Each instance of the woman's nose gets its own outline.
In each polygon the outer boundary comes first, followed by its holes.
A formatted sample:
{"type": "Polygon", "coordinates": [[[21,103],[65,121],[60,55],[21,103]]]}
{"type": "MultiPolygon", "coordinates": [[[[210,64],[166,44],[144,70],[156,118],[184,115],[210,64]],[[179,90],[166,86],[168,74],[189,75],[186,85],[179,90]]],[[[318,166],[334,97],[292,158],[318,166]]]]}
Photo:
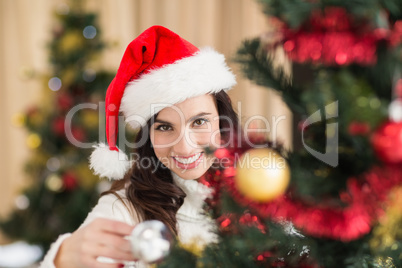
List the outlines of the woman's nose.
{"type": "Polygon", "coordinates": [[[184,156],[188,156],[195,152],[195,150],[198,146],[197,141],[195,141],[193,136],[192,135],[191,130],[186,129],[181,135],[177,141],[178,142],[174,144],[173,149],[174,153],[178,155],[184,156]]]}

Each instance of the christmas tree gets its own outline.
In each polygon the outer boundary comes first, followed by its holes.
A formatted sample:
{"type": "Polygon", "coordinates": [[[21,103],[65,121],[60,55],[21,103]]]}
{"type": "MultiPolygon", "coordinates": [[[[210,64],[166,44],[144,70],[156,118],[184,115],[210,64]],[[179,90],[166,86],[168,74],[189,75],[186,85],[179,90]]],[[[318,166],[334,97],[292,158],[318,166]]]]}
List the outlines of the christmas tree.
{"type": "Polygon", "coordinates": [[[402,196],[402,0],[386,0],[347,1],[339,0],[260,0],[261,4],[275,30],[259,38],[245,41],[238,51],[237,58],[246,76],[255,83],[279,93],[295,116],[294,148],[289,152],[262,137],[250,137],[252,143],[241,143],[232,148],[220,149],[214,152],[218,159],[226,159],[224,167],[215,170],[202,179],[216,190],[205,209],[216,221],[219,242],[201,249],[196,241],[190,245],[176,244],[168,258],[161,262],[158,267],[402,267],[402,210],[400,204],[402,196]],[[273,52],[282,49],[292,64],[292,76],[277,64],[273,52]],[[274,165],[254,167],[240,164],[248,157],[263,160],[266,156],[274,165]]]}
{"type": "Polygon", "coordinates": [[[52,28],[52,39],[48,46],[50,58],[50,73],[41,76],[44,86],[43,101],[18,117],[28,132],[27,144],[33,152],[25,167],[30,179],[29,185],[16,200],[17,207],[9,217],[0,220],[0,228],[11,238],[20,239],[40,245],[46,250],[59,234],[72,231],[79,227],[99,197],[99,193],[110,187],[107,182],[99,183],[99,178],[90,171],[88,165],[88,158],[91,151],[91,142],[97,142],[100,135],[98,126],[102,121],[102,110],[105,91],[114,74],[99,69],[99,55],[106,46],[100,38],[100,33],[97,23],[97,15],[85,12],[80,1],[72,1],[70,6],[63,4],[58,7],[55,14],[55,24],[52,28]]]}

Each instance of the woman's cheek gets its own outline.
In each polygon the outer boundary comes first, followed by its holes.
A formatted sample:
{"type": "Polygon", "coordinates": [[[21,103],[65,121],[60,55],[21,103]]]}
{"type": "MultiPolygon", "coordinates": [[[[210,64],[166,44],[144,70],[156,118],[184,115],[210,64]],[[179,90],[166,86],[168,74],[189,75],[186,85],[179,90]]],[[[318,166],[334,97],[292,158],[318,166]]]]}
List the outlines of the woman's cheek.
{"type": "Polygon", "coordinates": [[[166,145],[169,144],[166,138],[162,135],[155,134],[157,135],[153,135],[151,140],[155,154],[159,160],[160,161],[165,165],[168,163],[169,156],[170,150],[169,146],[166,145]]]}
{"type": "Polygon", "coordinates": [[[169,166],[169,149],[167,148],[158,148],[160,149],[154,148],[154,150],[155,154],[160,162],[162,162],[165,166],[169,166]]]}
{"type": "Polygon", "coordinates": [[[156,149],[161,148],[167,148],[171,146],[175,141],[176,136],[169,133],[155,133],[153,138],[154,142],[153,141],[154,146],[156,149]]]}

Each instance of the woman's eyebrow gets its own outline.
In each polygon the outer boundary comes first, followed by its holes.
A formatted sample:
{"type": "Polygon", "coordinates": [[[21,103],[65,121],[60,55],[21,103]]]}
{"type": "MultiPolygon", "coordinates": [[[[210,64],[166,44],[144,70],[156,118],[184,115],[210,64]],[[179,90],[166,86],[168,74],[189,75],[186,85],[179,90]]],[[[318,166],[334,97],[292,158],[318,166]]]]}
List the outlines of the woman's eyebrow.
{"type": "MultiPolygon", "coordinates": [[[[199,117],[207,115],[210,115],[211,113],[202,112],[195,115],[190,118],[189,118],[187,122],[193,121],[194,120],[199,117]]],[[[173,124],[169,122],[164,120],[159,119],[155,119],[154,123],[159,123],[171,125],[173,124]]]]}
{"type": "Polygon", "coordinates": [[[154,123],[159,123],[171,125],[173,124],[171,123],[170,122],[158,119],[155,119],[154,123]]]}
{"type": "Polygon", "coordinates": [[[189,118],[187,122],[192,121],[199,117],[207,115],[210,115],[211,113],[202,112],[198,114],[193,116],[190,118],[189,118]]]}

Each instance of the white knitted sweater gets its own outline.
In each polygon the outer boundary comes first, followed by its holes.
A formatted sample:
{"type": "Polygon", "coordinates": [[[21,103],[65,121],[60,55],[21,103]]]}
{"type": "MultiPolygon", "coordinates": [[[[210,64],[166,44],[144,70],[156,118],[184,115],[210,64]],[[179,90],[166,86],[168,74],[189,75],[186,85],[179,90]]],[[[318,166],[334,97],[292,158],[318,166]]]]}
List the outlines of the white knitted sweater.
{"type": "MultiPolygon", "coordinates": [[[[202,246],[209,243],[217,241],[217,237],[213,231],[215,227],[214,222],[209,218],[203,214],[202,207],[205,199],[211,194],[212,190],[206,186],[194,180],[185,180],[172,172],[173,177],[175,184],[179,186],[187,195],[182,206],[177,213],[177,220],[178,236],[181,243],[186,244],[195,242],[202,246]]],[[[100,198],[97,205],[93,208],[80,228],[88,224],[96,218],[106,218],[121,221],[131,225],[137,224],[140,220],[136,217],[132,217],[132,212],[128,211],[125,204],[114,195],[107,195],[100,198]]],[[[72,234],[68,233],[60,236],[52,245],[41,264],[39,268],[55,268],[54,261],[56,255],[63,241],[72,234]]],[[[146,264],[139,262],[128,262],[124,267],[147,267],[146,264]]],[[[100,257],[97,261],[104,262],[113,262],[113,260],[100,257]]],[[[117,193],[124,199],[126,198],[124,189],[117,193]]]]}

